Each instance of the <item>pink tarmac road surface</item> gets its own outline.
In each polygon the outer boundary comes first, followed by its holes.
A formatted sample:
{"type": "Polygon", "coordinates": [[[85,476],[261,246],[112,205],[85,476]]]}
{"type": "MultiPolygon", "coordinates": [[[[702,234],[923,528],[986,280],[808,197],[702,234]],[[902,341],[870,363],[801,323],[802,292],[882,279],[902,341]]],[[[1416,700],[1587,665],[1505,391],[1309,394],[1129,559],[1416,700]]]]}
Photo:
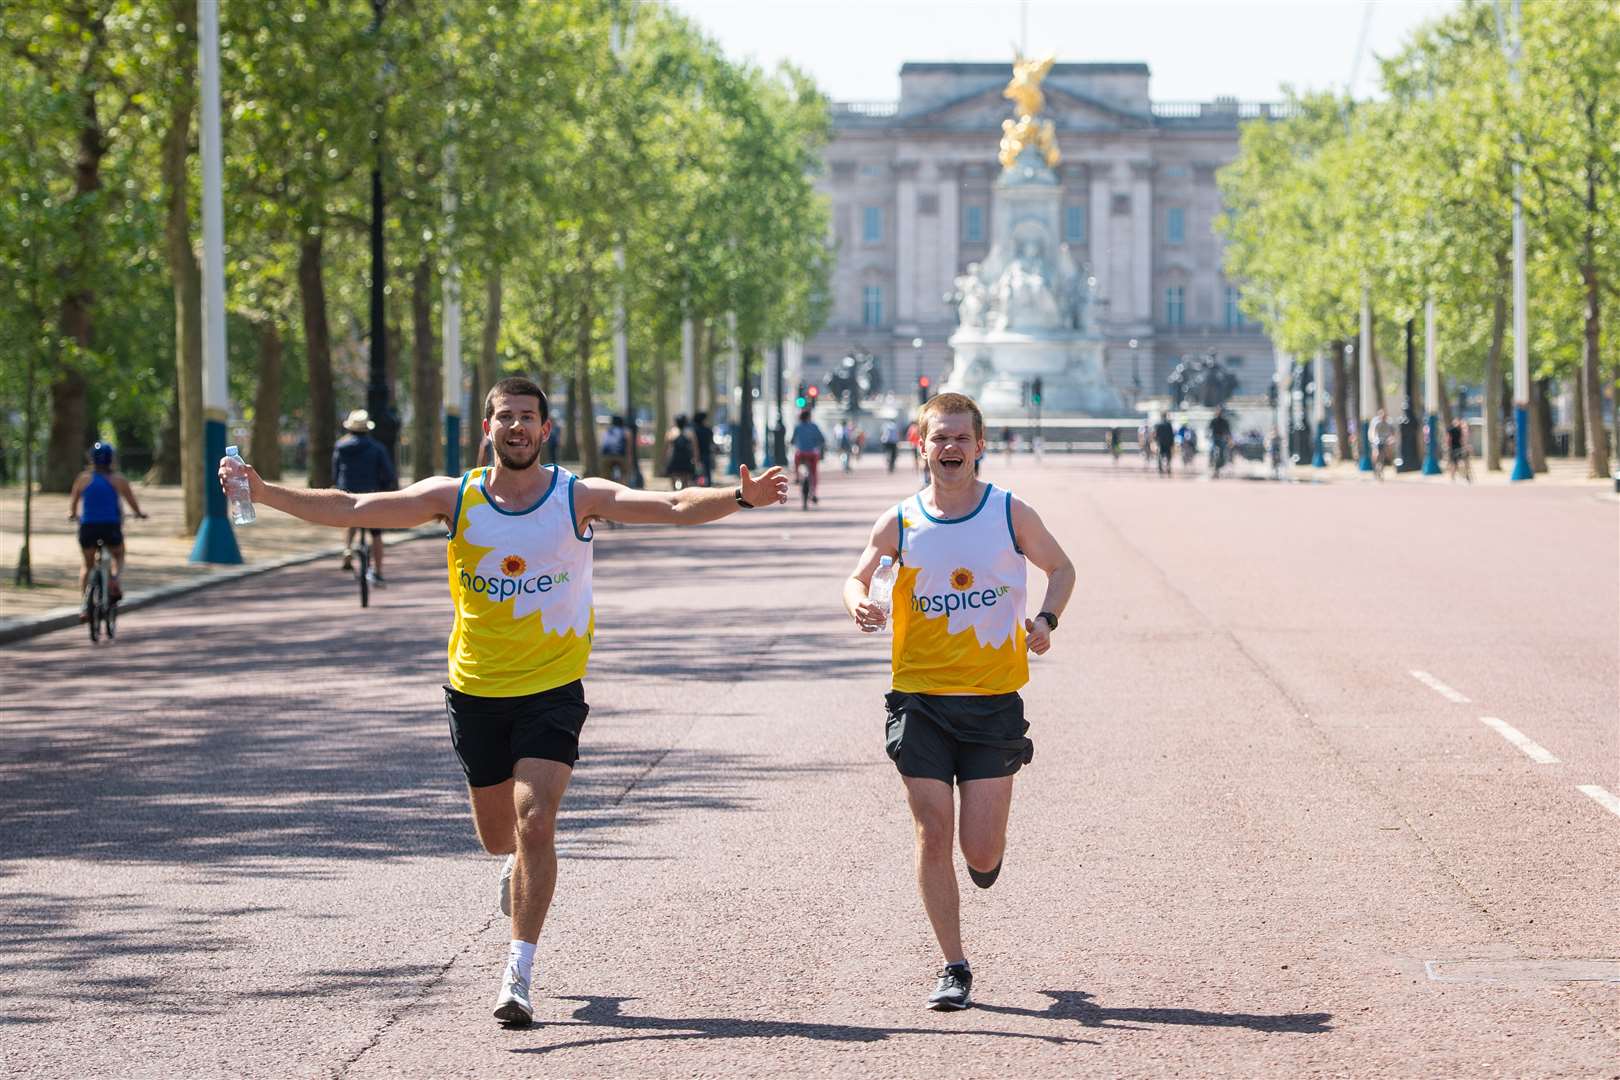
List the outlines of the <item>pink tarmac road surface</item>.
{"type": "Polygon", "coordinates": [[[1037,507],[1077,564],[1080,586],[1026,692],[1036,756],[1017,782],[1004,873],[988,893],[960,880],[975,1007],[947,1015],[922,1008],[939,960],[912,883],[910,822],[882,741],[889,638],[858,634],[842,612],[839,589],[877,513],[910,493],[911,470],[825,474],[820,508],[759,510],[699,529],[601,529],[596,542],[597,631],[582,757],[559,822],[560,885],[537,955],[534,1026],[504,1031],[489,1015],[510,934],[494,908],[499,861],[476,846],[443,712],[444,644],[450,621],[443,552],[433,541],[400,547],[368,611],[334,561],[276,572],[128,614],[111,646],[69,629],[0,649],[0,1075],[9,1077],[720,1076],[1620,1076],[1620,816],[1590,790],[1619,796],[1617,502],[1596,487],[1157,480],[1127,455],[1116,469],[1092,459],[987,466],[1037,507]],[[1536,761],[1500,724],[1557,758],[1536,761]]]}

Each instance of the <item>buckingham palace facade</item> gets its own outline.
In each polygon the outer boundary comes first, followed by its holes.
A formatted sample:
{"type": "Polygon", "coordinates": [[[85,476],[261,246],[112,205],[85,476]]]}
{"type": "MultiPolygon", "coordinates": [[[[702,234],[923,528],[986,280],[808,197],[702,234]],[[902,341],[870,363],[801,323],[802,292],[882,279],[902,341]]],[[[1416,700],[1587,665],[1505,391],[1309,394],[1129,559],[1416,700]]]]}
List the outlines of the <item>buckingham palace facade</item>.
{"type": "MultiPolygon", "coordinates": [[[[1239,394],[1263,394],[1272,374],[1272,347],[1260,328],[1239,313],[1236,290],[1222,274],[1222,243],[1213,226],[1223,206],[1214,174],[1238,153],[1240,122],[1274,115],[1274,107],[1220,99],[1207,103],[1156,103],[1150,99],[1148,66],[1138,63],[1054,64],[1042,87],[1061,151],[1062,230],[1073,257],[1095,277],[1107,375],[1127,401],[1164,395],[1167,375],[1183,355],[1215,353],[1240,379],[1239,394]]],[[[804,376],[814,383],[853,350],[876,355],[892,390],[909,391],[920,374],[938,381],[951,366],[948,338],[957,326],[949,297],[957,274],[988,254],[1000,128],[1013,108],[1003,97],[1009,64],[911,62],[901,66],[898,102],[836,103],[821,187],[830,201],[837,254],[827,326],[803,347],[804,376]]]]}

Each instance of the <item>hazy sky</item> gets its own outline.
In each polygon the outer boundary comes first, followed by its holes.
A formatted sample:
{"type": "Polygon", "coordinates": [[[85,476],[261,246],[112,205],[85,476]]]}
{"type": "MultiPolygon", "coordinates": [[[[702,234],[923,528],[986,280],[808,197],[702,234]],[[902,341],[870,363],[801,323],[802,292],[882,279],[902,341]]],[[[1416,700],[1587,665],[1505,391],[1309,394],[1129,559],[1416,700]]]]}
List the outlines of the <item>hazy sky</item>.
{"type": "Polygon", "coordinates": [[[1208,100],[1223,93],[1247,100],[1275,100],[1284,84],[1313,89],[1342,88],[1351,77],[1365,26],[1366,43],[1356,79],[1357,94],[1368,95],[1376,86],[1376,54],[1392,54],[1415,26],[1456,6],[1455,0],[1038,0],[818,0],[670,0],[718,40],[731,58],[748,58],[769,68],[785,58],[806,69],[835,100],[891,100],[898,97],[898,67],[906,60],[1010,61],[1026,6],[1030,52],[1054,50],[1064,62],[1146,62],[1151,69],[1154,100],[1208,100]]]}

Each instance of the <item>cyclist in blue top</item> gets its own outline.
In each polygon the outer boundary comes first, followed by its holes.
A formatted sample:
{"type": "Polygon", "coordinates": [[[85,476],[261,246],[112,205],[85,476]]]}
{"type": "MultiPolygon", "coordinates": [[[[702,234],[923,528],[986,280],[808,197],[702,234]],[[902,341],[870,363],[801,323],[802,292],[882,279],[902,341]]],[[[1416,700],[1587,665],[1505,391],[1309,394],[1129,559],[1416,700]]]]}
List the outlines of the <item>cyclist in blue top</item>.
{"type": "MultiPolygon", "coordinates": [[[[392,491],[398,488],[397,476],[387,450],[369,434],[376,426],[365,409],[357,409],[350,413],[343,425],[347,434],[334,445],[332,462],[333,486],[341,491],[358,494],[392,491]]],[[[367,572],[371,582],[383,584],[383,547],[381,530],[371,531],[371,566],[367,572]]],[[[353,547],[359,528],[347,529],[342,567],[345,571],[352,569],[353,547]]]]}
{"type": "Polygon", "coordinates": [[[79,589],[83,593],[96,557],[97,543],[106,545],[112,561],[108,600],[116,601],[122,594],[120,579],[125,561],[125,554],[120,497],[127,502],[137,518],[143,519],[147,516],[140,508],[129,483],[114,467],[115,448],[109,443],[96,442],[91,451],[91,466],[76,478],[70,490],[69,520],[79,520],[78,538],[83,561],[79,577],[79,589]]]}

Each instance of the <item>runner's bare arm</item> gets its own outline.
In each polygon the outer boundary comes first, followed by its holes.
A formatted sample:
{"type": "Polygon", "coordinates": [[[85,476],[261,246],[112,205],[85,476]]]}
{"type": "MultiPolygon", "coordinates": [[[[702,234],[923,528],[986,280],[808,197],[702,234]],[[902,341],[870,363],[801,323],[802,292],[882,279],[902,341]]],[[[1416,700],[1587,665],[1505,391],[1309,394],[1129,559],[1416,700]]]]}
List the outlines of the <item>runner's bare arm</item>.
{"type": "MultiPolygon", "coordinates": [[[[1044,572],[1048,580],[1044,598],[1038,610],[1060,616],[1069,601],[1076,583],[1076,571],[1071,561],[1033,508],[1015,497],[1012,504],[1013,525],[1016,542],[1028,560],[1044,572]]],[[[1038,655],[1045,653],[1050,646],[1051,629],[1044,620],[1026,618],[1027,648],[1038,655]]]]}
{"type": "Polygon", "coordinates": [[[401,491],[353,494],[333,489],[302,489],[264,482],[251,466],[239,465],[229,459],[222,459],[218,476],[223,487],[234,474],[244,469],[249,482],[251,497],[256,504],[271,507],[312,523],[340,527],[349,526],[374,529],[413,527],[437,519],[448,523],[455,510],[461,478],[444,476],[426,478],[401,491]]]}
{"type": "Polygon", "coordinates": [[[736,500],[737,491],[741,491],[743,499],[756,508],[786,502],[787,478],[782,468],[775,467],[756,477],[744,466],[740,470],[739,487],[711,488],[686,488],[678,492],[637,491],[606,479],[593,477],[579,480],[575,496],[576,525],[582,530],[594,519],[607,520],[621,523],[695,525],[718,520],[742,509],[736,500]]]}
{"type": "Polygon", "coordinates": [[[844,584],[843,599],[846,610],[862,629],[879,629],[887,621],[884,612],[868,600],[868,590],[872,576],[884,555],[898,559],[899,532],[897,508],[891,507],[875,523],[867,545],[860,556],[853,572],[844,584]]]}

